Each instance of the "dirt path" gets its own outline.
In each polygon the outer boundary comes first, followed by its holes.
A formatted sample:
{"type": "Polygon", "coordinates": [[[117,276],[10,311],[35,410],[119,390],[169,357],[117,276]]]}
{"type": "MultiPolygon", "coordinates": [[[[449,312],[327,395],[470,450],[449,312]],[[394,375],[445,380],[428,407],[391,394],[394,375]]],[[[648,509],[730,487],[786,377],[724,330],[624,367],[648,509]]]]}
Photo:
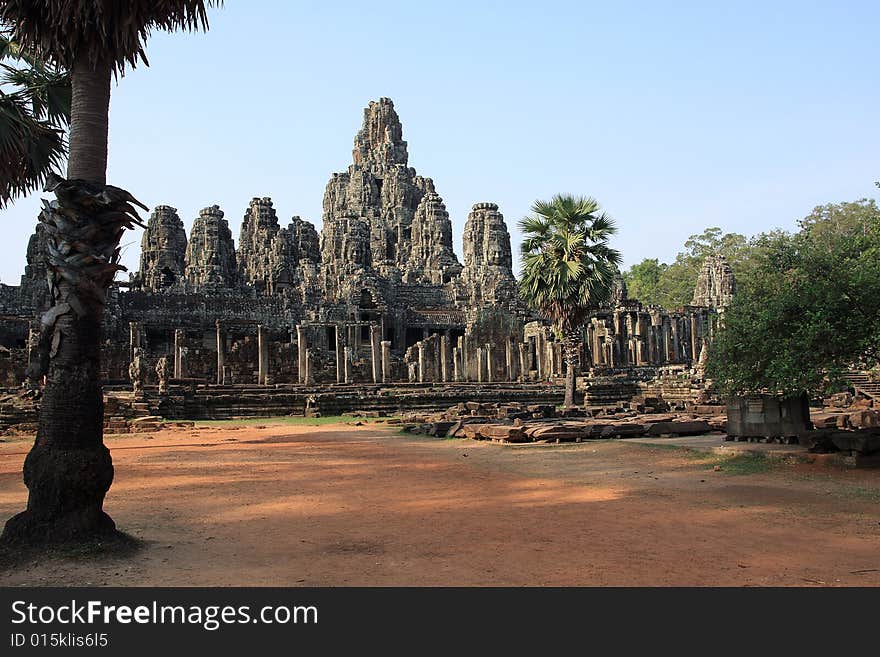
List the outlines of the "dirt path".
{"type": "MultiPolygon", "coordinates": [[[[383,429],[337,425],[302,427],[269,425],[264,428],[201,428],[109,438],[117,476],[104,506],[122,529],[148,542],[147,548],[131,558],[81,562],[28,563],[14,571],[0,572],[0,585],[284,585],[880,585],[880,472],[848,471],[812,465],[789,465],[761,474],[739,475],[713,471],[712,461],[679,450],[608,441],[566,446],[504,446],[460,440],[430,440],[398,435],[383,429]]],[[[19,469],[31,442],[0,443],[0,522],[25,506],[26,494],[19,469]]]]}

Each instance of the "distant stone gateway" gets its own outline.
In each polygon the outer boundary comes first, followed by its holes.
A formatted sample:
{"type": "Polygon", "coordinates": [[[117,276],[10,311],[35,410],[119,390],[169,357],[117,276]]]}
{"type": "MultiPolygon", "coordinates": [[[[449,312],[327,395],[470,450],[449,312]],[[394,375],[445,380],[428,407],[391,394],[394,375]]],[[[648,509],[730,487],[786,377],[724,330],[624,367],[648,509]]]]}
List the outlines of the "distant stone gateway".
{"type": "MultiPolygon", "coordinates": [[[[345,172],[332,174],[324,193],[322,230],[295,215],[283,228],[270,198],[252,198],[244,216],[236,250],[225,214],[216,204],[201,210],[188,237],[175,207],[156,205],[142,237],[139,272],[112,287],[105,320],[104,375],[107,385],[130,385],[129,365],[137,358],[137,389],[160,386],[163,395],[176,385],[300,385],[359,384],[545,382],[564,375],[563,353],[552,332],[518,297],[509,230],[497,203],[476,202],[465,222],[461,261],[454,251],[451,219],[432,179],[418,175],[408,164],[407,144],[392,101],[384,97],[364,109],[363,124],[354,141],[353,162],[345,172]]],[[[673,311],[629,300],[621,277],[607,306],[597,311],[584,328],[581,361],[593,374],[637,367],[694,366],[717,323],[718,311],[729,305],[734,289],[733,273],[720,255],[706,261],[691,306],[673,311]]],[[[25,378],[29,339],[47,299],[41,230],[39,226],[28,246],[28,264],[20,286],[0,286],[0,342],[10,357],[0,360],[0,385],[17,388],[25,378]]]]}

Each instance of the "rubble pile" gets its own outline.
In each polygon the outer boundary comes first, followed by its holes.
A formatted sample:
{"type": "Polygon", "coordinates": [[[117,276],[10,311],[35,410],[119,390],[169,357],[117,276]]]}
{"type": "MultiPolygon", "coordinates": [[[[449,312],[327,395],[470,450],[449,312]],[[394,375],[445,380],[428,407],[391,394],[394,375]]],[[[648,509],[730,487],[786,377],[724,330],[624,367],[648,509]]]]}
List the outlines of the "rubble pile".
{"type": "Polygon", "coordinates": [[[581,410],[558,411],[553,405],[513,403],[489,404],[474,402],[464,402],[451,407],[443,412],[431,414],[410,413],[403,417],[405,431],[439,437],[451,437],[517,443],[547,443],[580,442],[587,440],[636,437],[640,436],[667,437],[724,433],[726,421],[722,408],[711,407],[698,414],[692,410],[685,413],[646,413],[621,407],[581,410]]]}

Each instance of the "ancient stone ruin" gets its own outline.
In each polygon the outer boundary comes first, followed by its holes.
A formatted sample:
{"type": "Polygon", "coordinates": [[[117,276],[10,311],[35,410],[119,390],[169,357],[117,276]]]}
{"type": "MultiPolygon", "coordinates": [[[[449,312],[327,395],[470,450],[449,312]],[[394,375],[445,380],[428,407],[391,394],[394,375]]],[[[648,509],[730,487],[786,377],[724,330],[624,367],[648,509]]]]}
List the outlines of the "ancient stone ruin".
{"type": "MultiPolygon", "coordinates": [[[[132,380],[153,411],[169,417],[201,417],[268,412],[302,412],[307,402],[330,413],[355,407],[448,406],[481,395],[472,384],[490,385],[493,399],[543,404],[561,396],[560,382],[565,370],[561,346],[547,324],[524,306],[517,293],[510,234],[498,203],[476,202],[465,223],[460,260],[453,245],[452,221],[434,182],[410,167],[400,119],[390,99],[382,98],[366,107],[347,170],[331,175],[324,194],[321,230],[295,215],[284,228],[270,198],[252,198],[245,212],[236,248],[223,210],[214,204],[204,208],[195,219],[188,239],[178,210],[166,204],[155,207],[143,234],[139,271],[111,288],[105,320],[104,375],[108,387],[131,390],[132,380]],[[392,396],[363,386],[398,386],[392,396]],[[346,384],[374,392],[346,393],[346,384]]],[[[610,302],[595,314],[584,329],[581,362],[589,377],[584,384],[588,406],[632,394],[632,380],[661,381],[663,372],[689,372],[734,291],[733,275],[722,257],[707,258],[691,307],[672,310],[648,306],[628,297],[620,276],[610,302]]],[[[28,248],[28,266],[19,286],[0,286],[0,342],[10,355],[0,362],[0,379],[14,388],[24,380],[29,340],[45,297],[45,271],[41,264],[41,235],[39,227],[28,248]]]]}
{"type": "Polygon", "coordinates": [[[722,310],[729,306],[736,291],[735,279],[731,268],[725,257],[720,254],[708,255],[703,262],[694,293],[692,305],[696,306],[722,310]]]}

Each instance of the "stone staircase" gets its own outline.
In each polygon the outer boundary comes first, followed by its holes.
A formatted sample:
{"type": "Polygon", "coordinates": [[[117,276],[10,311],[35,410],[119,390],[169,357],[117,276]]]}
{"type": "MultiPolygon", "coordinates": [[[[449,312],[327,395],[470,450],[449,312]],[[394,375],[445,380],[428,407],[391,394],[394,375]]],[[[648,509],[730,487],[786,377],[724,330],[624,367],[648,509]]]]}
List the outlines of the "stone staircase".
{"type": "Polygon", "coordinates": [[[880,382],[871,380],[870,376],[867,373],[854,371],[847,374],[847,379],[854,390],[855,394],[861,394],[870,399],[876,401],[880,401],[880,382]]]}

